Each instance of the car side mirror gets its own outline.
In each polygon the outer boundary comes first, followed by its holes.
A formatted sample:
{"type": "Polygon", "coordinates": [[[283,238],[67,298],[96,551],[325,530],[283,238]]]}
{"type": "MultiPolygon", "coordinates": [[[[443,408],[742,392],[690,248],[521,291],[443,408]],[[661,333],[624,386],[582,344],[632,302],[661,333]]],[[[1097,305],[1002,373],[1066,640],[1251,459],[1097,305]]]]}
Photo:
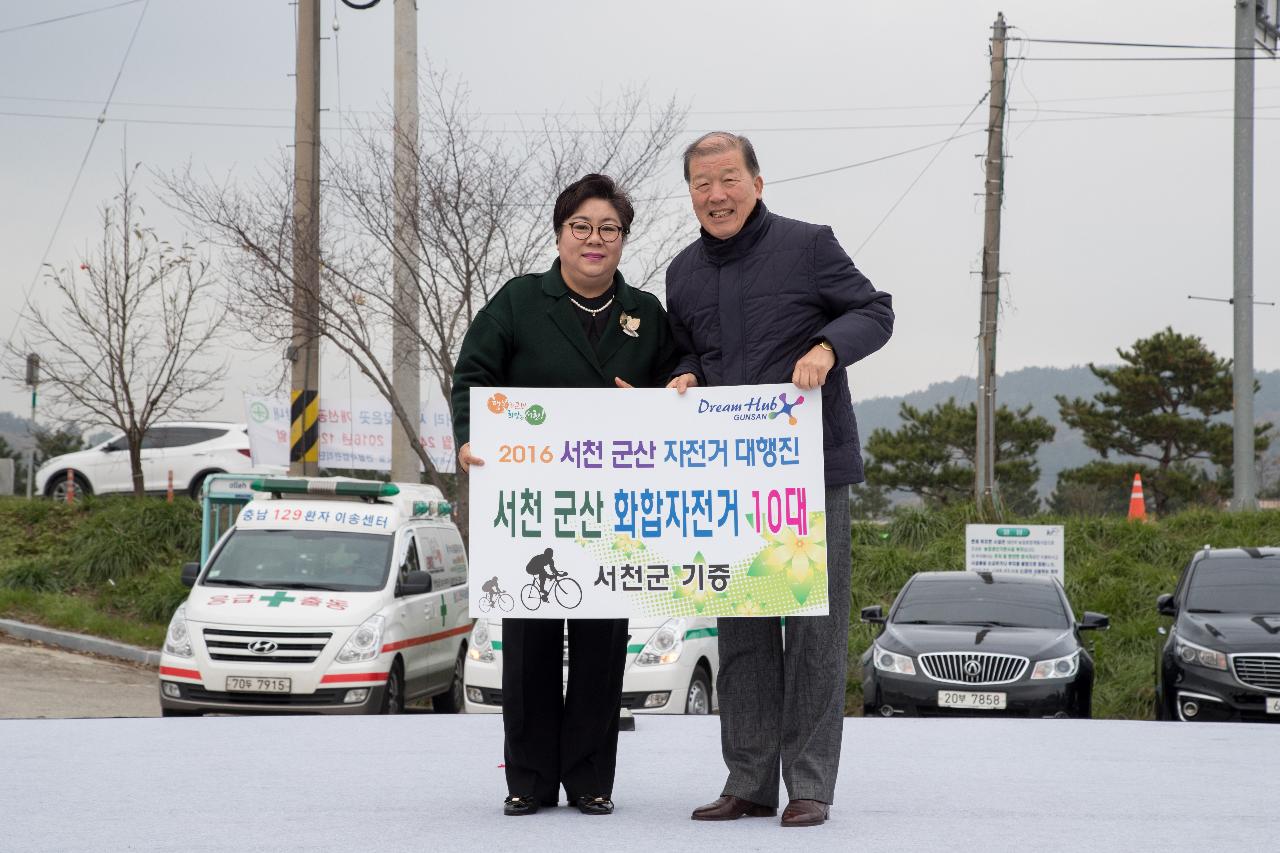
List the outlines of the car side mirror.
{"type": "Polygon", "coordinates": [[[1104,614],[1089,611],[1085,611],[1082,620],[1079,625],[1080,630],[1106,630],[1110,628],[1110,623],[1109,616],[1104,614]]]}
{"type": "Polygon", "coordinates": [[[861,609],[860,614],[861,622],[868,623],[882,624],[886,622],[882,605],[873,605],[861,609]]]}
{"type": "Polygon", "coordinates": [[[189,588],[194,587],[199,575],[201,566],[199,562],[189,562],[184,564],[181,569],[181,581],[183,585],[189,588]]]}
{"type": "Polygon", "coordinates": [[[417,570],[408,572],[404,580],[400,582],[397,594],[401,596],[410,596],[428,593],[433,590],[433,578],[429,573],[417,570]]]}
{"type": "Polygon", "coordinates": [[[1156,601],[1156,608],[1158,613],[1169,616],[1177,616],[1177,608],[1174,602],[1174,595],[1165,593],[1159,596],[1156,601]]]}

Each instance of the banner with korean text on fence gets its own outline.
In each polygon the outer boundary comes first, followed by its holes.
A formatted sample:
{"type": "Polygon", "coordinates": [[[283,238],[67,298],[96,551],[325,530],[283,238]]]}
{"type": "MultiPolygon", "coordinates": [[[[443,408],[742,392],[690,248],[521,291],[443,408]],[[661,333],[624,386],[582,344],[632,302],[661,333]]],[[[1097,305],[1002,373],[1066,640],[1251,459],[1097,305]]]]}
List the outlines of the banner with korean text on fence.
{"type": "MultiPolygon", "coordinates": [[[[328,469],[353,469],[389,471],[391,467],[391,437],[394,414],[384,398],[331,398],[323,395],[319,401],[318,424],[319,466],[328,469]]],[[[289,465],[291,414],[288,397],[283,395],[258,397],[245,394],[244,399],[251,452],[254,464],[289,465]]],[[[419,439],[434,467],[442,473],[453,473],[455,465],[455,453],[448,407],[443,400],[433,397],[422,403],[419,422],[419,439]]]]}
{"type": "Polygon", "coordinates": [[[667,389],[579,389],[471,388],[471,449],[485,464],[470,470],[470,602],[472,615],[562,618],[606,618],[672,616],[770,616],[827,613],[826,543],[821,394],[783,385],[692,388],[684,396],[667,389]]]}

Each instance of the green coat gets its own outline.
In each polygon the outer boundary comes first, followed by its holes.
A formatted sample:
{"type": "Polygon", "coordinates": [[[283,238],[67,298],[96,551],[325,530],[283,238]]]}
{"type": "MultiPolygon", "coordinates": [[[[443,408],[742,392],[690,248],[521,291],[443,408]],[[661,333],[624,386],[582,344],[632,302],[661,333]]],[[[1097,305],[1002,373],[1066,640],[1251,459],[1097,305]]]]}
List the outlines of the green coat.
{"type": "Polygon", "coordinates": [[[593,349],[572,306],[558,258],[548,272],[521,276],[508,281],[479,312],[465,335],[455,368],[451,398],[455,439],[459,448],[469,441],[469,389],[478,386],[613,388],[616,376],[636,387],[660,387],[666,384],[678,357],[665,312],[656,296],[627,285],[620,273],[615,273],[616,293],[607,328],[593,349]],[[635,338],[624,333],[619,322],[621,312],[640,320],[635,338]]]}

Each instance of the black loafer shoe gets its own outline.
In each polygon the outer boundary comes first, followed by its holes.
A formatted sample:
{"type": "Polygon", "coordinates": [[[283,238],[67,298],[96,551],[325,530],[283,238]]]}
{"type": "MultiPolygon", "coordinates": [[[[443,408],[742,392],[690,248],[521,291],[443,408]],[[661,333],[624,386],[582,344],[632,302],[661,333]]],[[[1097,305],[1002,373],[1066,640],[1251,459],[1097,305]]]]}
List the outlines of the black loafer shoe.
{"type": "Polygon", "coordinates": [[[592,815],[610,815],[613,811],[614,805],[610,798],[601,796],[583,796],[575,799],[573,803],[583,814],[592,815]]]}
{"type": "Polygon", "coordinates": [[[503,811],[505,816],[522,816],[535,814],[539,808],[539,803],[537,799],[528,797],[508,796],[504,801],[504,807],[503,811]]]}

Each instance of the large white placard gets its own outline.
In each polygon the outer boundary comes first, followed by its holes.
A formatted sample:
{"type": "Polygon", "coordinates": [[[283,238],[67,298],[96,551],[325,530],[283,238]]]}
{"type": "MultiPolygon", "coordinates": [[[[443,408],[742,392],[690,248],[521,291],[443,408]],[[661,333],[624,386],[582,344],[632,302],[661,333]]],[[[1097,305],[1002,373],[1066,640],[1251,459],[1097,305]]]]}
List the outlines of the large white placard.
{"type": "Polygon", "coordinates": [[[770,616],[827,613],[826,543],[821,394],[786,385],[693,388],[683,396],[670,389],[587,389],[471,388],[471,447],[485,463],[470,472],[470,588],[472,614],[542,618],[604,618],[669,616],[770,616]],[[496,579],[499,592],[486,594],[485,584],[496,579]]]}
{"type": "MultiPolygon", "coordinates": [[[[391,437],[394,414],[383,398],[359,398],[353,399],[321,397],[319,403],[319,466],[327,468],[342,468],[390,471],[391,466],[391,437]]],[[[244,400],[252,457],[255,464],[289,465],[291,420],[288,398],[283,395],[260,397],[245,395],[244,400]]],[[[422,405],[420,413],[420,439],[435,468],[442,473],[453,473],[455,464],[455,451],[448,408],[443,401],[432,397],[422,405]]]]}
{"type": "Polygon", "coordinates": [[[966,567],[967,571],[1017,574],[1054,577],[1060,582],[1064,582],[1064,528],[1060,525],[971,525],[966,525],[966,567]]]}

